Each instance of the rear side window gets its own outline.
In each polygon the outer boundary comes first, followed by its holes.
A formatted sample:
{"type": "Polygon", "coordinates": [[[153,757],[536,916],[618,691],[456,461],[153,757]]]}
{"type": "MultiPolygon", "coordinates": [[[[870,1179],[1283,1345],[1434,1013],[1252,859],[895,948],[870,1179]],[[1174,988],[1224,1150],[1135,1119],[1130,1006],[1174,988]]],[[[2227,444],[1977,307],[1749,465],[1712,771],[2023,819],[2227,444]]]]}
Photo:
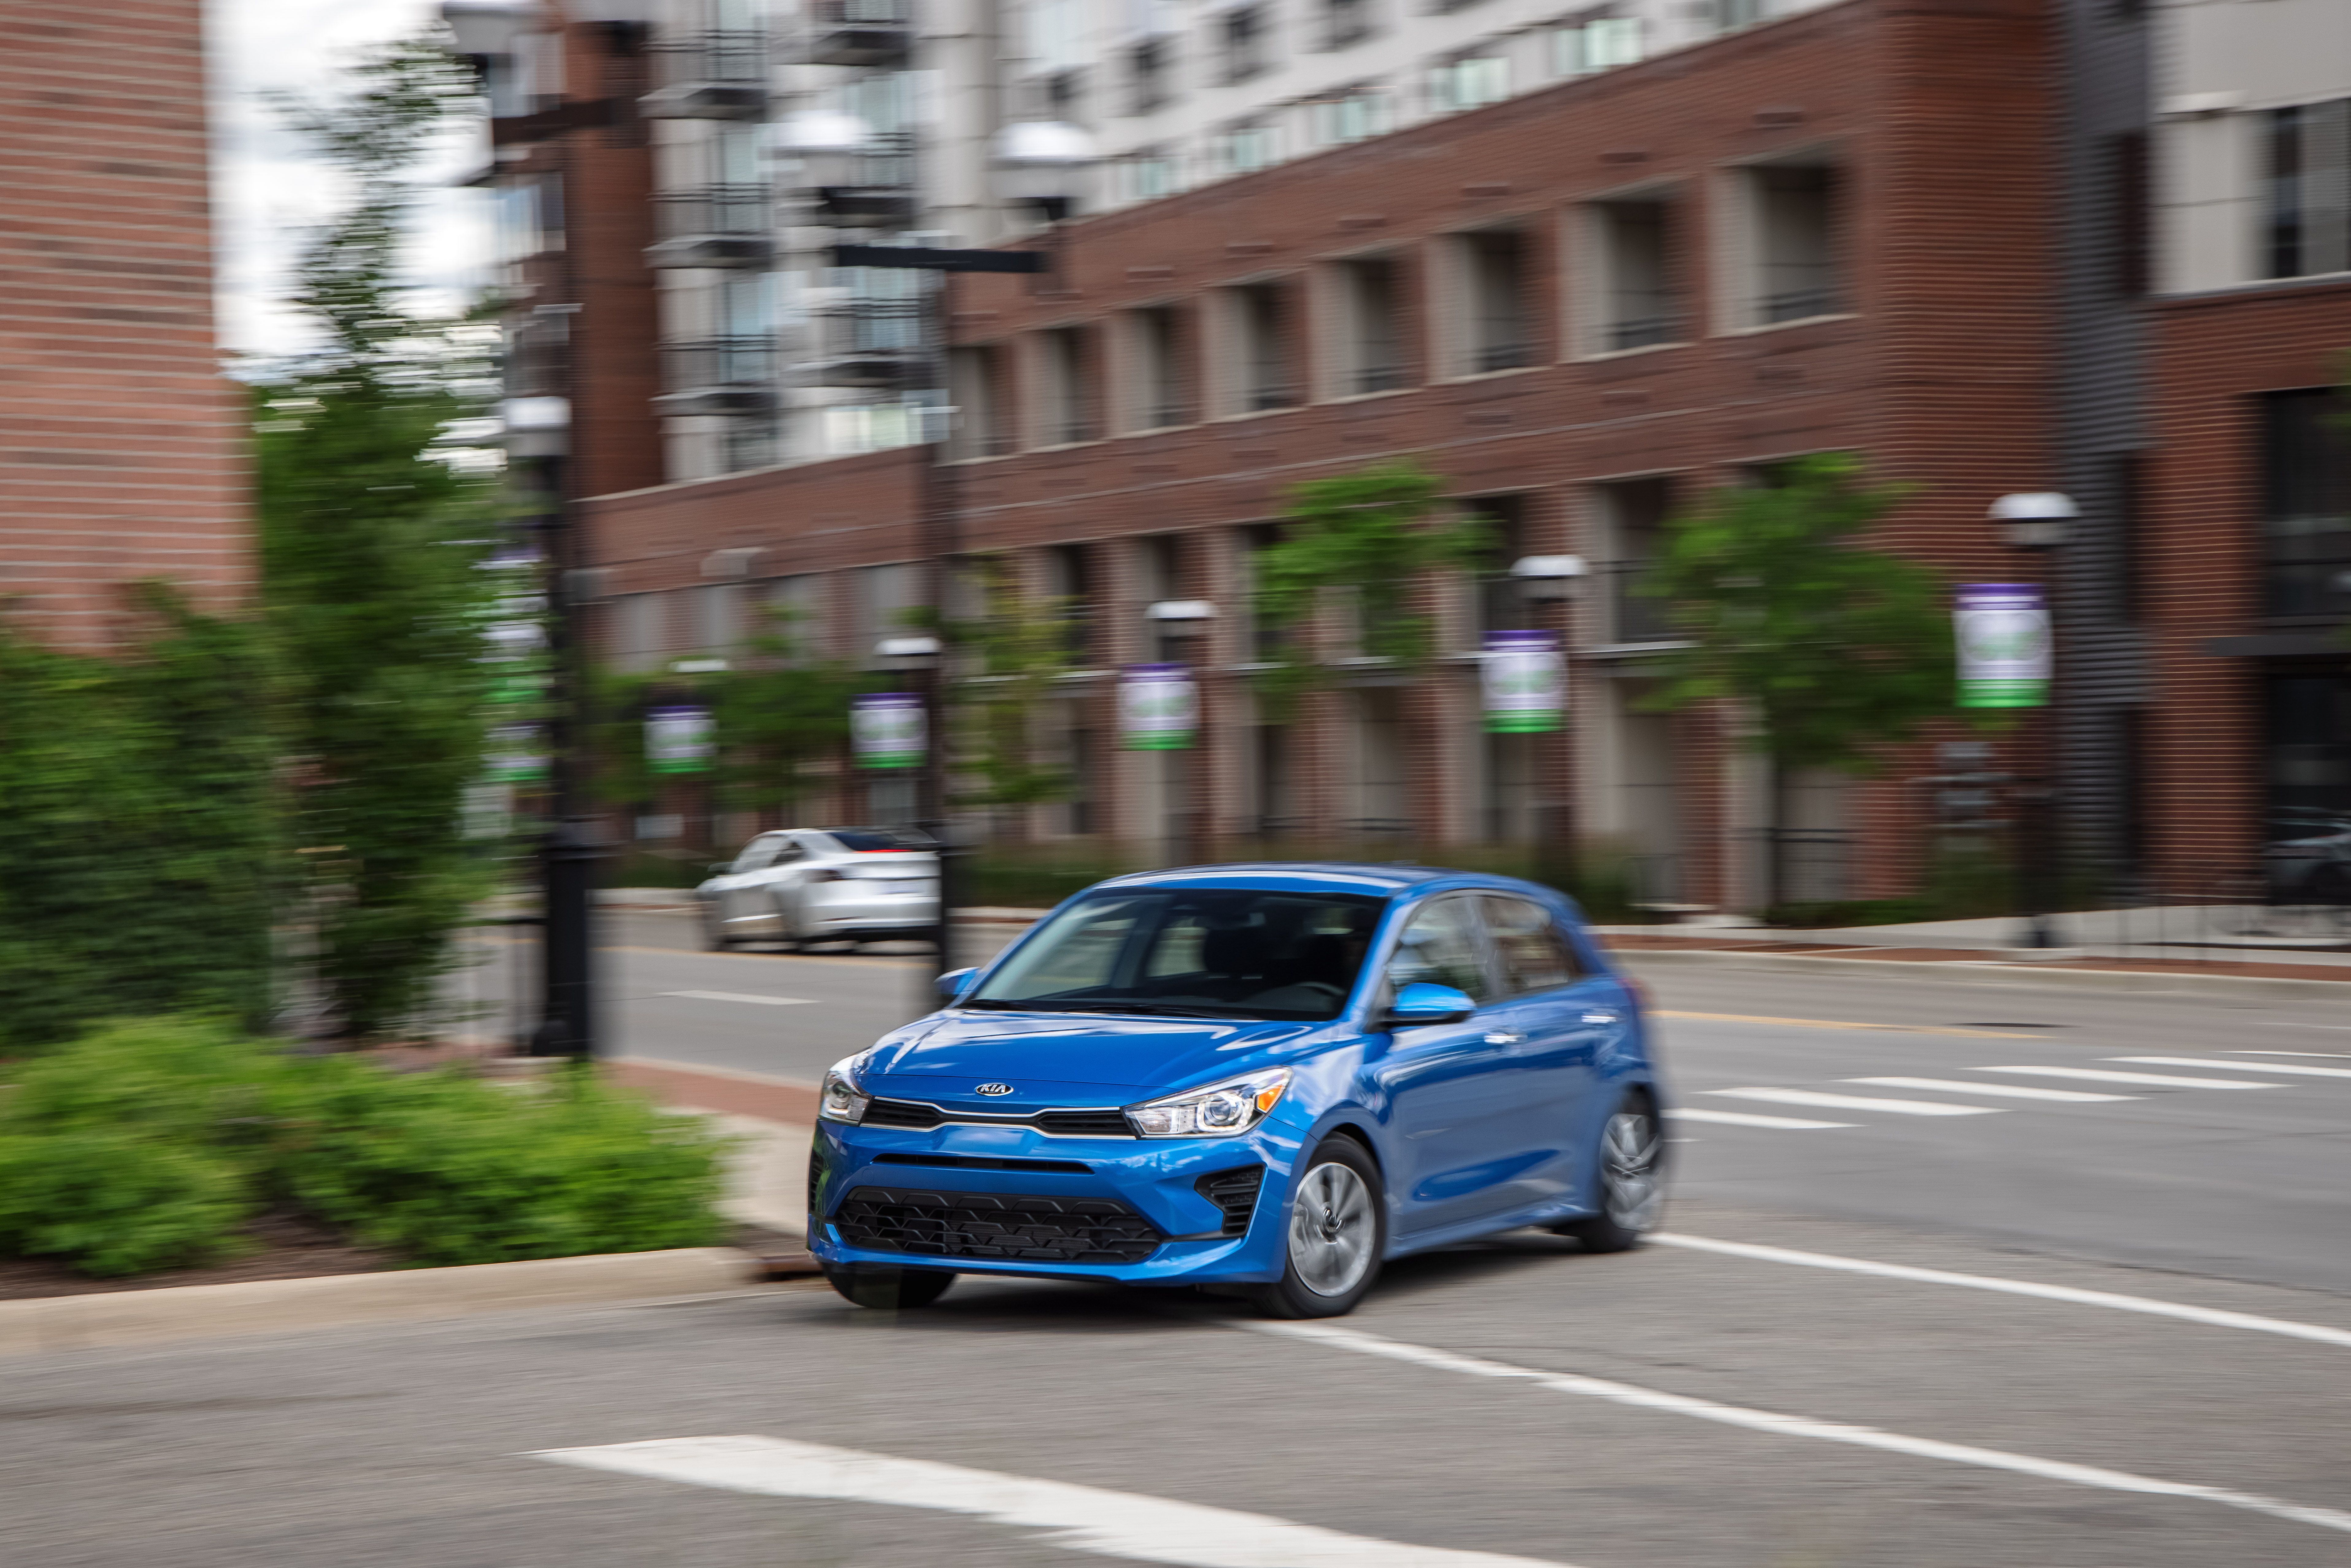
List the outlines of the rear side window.
{"type": "Polygon", "coordinates": [[[1498,894],[1482,895],[1484,916],[1501,967],[1503,983],[1510,996],[1520,996],[1566,986],[1583,977],[1583,969],[1549,911],[1530,900],[1498,894]]]}
{"type": "Polygon", "coordinates": [[[919,850],[935,847],[926,834],[888,829],[853,828],[831,830],[826,834],[847,851],[861,852],[919,850]]]}
{"type": "Polygon", "coordinates": [[[1441,898],[1419,910],[1401,935],[1385,973],[1390,996],[1412,983],[1432,983],[1458,988],[1481,1005],[1492,999],[1470,901],[1458,896],[1441,898]]]}

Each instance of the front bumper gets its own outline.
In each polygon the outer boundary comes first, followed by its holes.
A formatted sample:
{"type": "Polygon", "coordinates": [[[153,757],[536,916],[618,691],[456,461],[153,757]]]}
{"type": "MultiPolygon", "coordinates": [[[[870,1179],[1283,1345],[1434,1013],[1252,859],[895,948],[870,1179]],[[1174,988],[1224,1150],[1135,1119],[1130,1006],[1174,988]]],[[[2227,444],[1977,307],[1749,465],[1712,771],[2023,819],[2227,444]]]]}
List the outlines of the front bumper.
{"type": "Polygon", "coordinates": [[[925,1131],[820,1123],[811,1154],[810,1249],[821,1263],[834,1267],[933,1267],[961,1272],[1103,1280],[1135,1284],[1262,1282],[1279,1278],[1283,1262],[1280,1218],[1300,1143],[1273,1119],[1236,1137],[1159,1140],[1056,1136],[1028,1128],[949,1124],[925,1131]],[[1251,1167],[1262,1172],[1251,1204],[1233,1196],[1251,1167]]]}

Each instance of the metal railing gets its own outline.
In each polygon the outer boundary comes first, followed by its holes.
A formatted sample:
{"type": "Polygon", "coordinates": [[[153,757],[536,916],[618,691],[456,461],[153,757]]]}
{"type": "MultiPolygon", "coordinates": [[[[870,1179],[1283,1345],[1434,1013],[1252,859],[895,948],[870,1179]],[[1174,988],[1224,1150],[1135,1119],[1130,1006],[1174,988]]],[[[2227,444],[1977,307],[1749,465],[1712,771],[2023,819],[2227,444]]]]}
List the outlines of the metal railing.
{"type": "Polygon", "coordinates": [[[1297,388],[1286,385],[1265,385],[1249,389],[1246,396],[1247,408],[1252,413],[1297,407],[1302,400],[1297,388]]]}
{"type": "Polygon", "coordinates": [[[924,347],[924,303],[917,299],[883,299],[852,298],[826,308],[820,314],[832,324],[827,345],[852,352],[911,352],[924,347]]]}
{"type": "Polygon", "coordinates": [[[771,193],[764,184],[716,184],[659,193],[654,196],[659,234],[665,239],[711,235],[764,235],[770,230],[773,204],[771,193]]]}
{"type": "Polygon", "coordinates": [[[1832,287],[1823,286],[1764,295],[1760,302],[1763,319],[1767,323],[1777,323],[1836,313],[1840,308],[1838,292],[1832,287]]]}
{"type": "Polygon", "coordinates": [[[1606,635],[1614,643],[1646,643],[1677,641],[1682,635],[1674,624],[1668,601],[1636,591],[1653,572],[1653,563],[1646,561],[1625,561],[1610,564],[1602,570],[1606,581],[1609,622],[1606,635]]]}
{"type": "Polygon", "coordinates": [[[1398,390],[1406,384],[1406,373],[1402,364],[1384,363],[1365,366],[1357,371],[1354,380],[1354,390],[1359,393],[1365,393],[1398,390]]]}
{"type": "Polygon", "coordinates": [[[1676,342],[1679,326],[1678,317],[1671,315],[1648,316],[1622,318],[1610,323],[1606,329],[1605,340],[1610,350],[1620,350],[1676,342]]]}
{"type": "Polygon", "coordinates": [[[664,386],[671,392],[711,387],[758,384],[773,382],[777,373],[777,344],[770,335],[738,335],[663,344],[661,350],[664,386]]]}
{"type": "Polygon", "coordinates": [[[1481,373],[1524,367],[1531,363],[1533,358],[1531,346],[1524,341],[1506,341],[1487,344],[1478,349],[1474,356],[1475,369],[1481,373]]]}
{"type": "Polygon", "coordinates": [[[713,30],[658,37],[650,46],[659,81],[667,87],[707,82],[738,84],[762,83],[768,78],[768,53],[765,35],[753,30],[713,30]]]}

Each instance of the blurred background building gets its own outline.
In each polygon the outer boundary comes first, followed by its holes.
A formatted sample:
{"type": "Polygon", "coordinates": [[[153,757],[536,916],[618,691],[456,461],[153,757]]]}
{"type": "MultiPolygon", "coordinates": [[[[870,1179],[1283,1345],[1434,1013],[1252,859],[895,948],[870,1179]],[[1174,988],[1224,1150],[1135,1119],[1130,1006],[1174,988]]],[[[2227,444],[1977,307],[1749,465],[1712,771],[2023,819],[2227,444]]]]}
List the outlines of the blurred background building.
{"type": "MultiPolygon", "coordinates": [[[[1847,0],[1836,5],[1417,5],[1396,0],[987,4],[974,0],[573,0],[567,9],[452,1],[446,10],[493,82],[516,393],[552,395],[532,367],[565,365],[607,660],[635,670],[737,649],[769,606],[789,608],[810,653],[876,664],[875,643],[922,595],[925,439],[949,428],[964,550],[1002,552],[1030,588],[1066,602],[1077,666],[1038,716],[1040,742],[1074,769],[1071,798],[1025,811],[1031,838],[1173,846],[1182,791],[1165,756],[1119,748],[1110,692],[1119,664],[1179,656],[1207,672],[1207,808],[1217,848],[1524,845],[1563,803],[1583,836],[1628,857],[1646,903],[1734,909],[1756,897],[1763,780],[1723,715],[1645,712],[1670,624],[1633,586],[1675,509],[1808,453],[1851,450],[1915,491],[1881,540],[1963,582],[2049,575],[2060,606],[2060,711],[2048,759],[2006,746],[2002,767],[2061,768],[2072,853],[2121,892],[2243,873],[2293,813],[2351,813],[2346,463],[2328,403],[2351,333],[2348,14],[2334,0],[2142,5],[2108,0],[1847,0]],[[1250,573],[1290,485],[1405,454],[1434,466],[1498,540],[1487,569],[1431,591],[1447,658],[1426,676],[1368,667],[1280,723],[1254,696],[1250,573]],[[1482,734],[1472,672],[1483,631],[1562,625],[1572,647],[1573,728],[1562,737],[1482,734]],[[1041,246],[1052,273],[952,283],[950,374],[926,335],[923,274],[828,266],[833,243],[1041,246]],[[2082,505],[2053,566],[2020,557],[1986,513],[2001,495],[2059,488],[2082,505]],[[1520,556],[1573,552],[1595,569],[1573,604],[1528,598],[1507,572],[1520,556]],[[1176,599],[1213,605],[1207,631],[1178,642],[1149,608],[1176,599]]],[[[1804,898],[1886,896],[1917,877],[1956,729],[1865,779],[1805,778],[1793,793],[1804,898]]],[[[852,818],[903,809],[845,771],[817,814],[852,818]]]]}
{"type": "Polygon", "coordinates": [[[0,588],[12,626],[71,648],[110,648],[135,618],[123,586],[153,578],[179,583],[196,603],[218,610],[241,598],[252,580],[243,393],[221,374],[213,329],[213,230],[208,207],[208,155],[200,0],[131,0],[101,7],[17,0],[0,10],[0,588]]]}

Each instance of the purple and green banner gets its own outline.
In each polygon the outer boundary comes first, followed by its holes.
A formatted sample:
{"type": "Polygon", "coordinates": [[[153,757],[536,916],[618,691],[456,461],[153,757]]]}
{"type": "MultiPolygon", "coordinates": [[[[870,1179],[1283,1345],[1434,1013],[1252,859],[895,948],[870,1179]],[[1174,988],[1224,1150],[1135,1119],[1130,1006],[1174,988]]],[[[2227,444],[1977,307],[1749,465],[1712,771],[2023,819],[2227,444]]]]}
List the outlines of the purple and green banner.
{"type": "Polygon", "coordinates": [[[669,705],[648,707],[645,714],[644,753],[650,772],[674,774],[707,771],[715,751],[715,725],[711,709],[702,705],[669,705]]]}
{"type": "Polygon", "coordinates": [[[1178,663],[1132,664],[1122,669],[1118,692],[1119,721],[1124,747],[1130,749],[1186,749],[1193,745],[1198,713],[1197,688],[1191,666],[1178,663]]]}
{"type": "Polygon", "coordinates": [[[1954,616],[1958,664],[1958,706],[1984,708],[2036,706],[2046,704],[2053,668],[2053,645],[2050,618],[2043,589],[2038,584],[1978,584],[1959,586],[1956,591],[1954,616]]]}
{"type": "Polygon", "coordinates": [[[1485,633],[1480,669],[1486,729],[1499,733],[1532,733],[1556,731],[1562,727],[1566,705],[1566,664],[1556,634],[1543,631],[1495,631],[1485,633]]]}
{"type": "Polygon", "coordinates": [[[905,693],[866,694],[852,697],[850,715],[852,746],[857,764],[864,768],[893,769],[917,768],[925,764],[927,749],[927,716],[921,695],[905,693]]]}

